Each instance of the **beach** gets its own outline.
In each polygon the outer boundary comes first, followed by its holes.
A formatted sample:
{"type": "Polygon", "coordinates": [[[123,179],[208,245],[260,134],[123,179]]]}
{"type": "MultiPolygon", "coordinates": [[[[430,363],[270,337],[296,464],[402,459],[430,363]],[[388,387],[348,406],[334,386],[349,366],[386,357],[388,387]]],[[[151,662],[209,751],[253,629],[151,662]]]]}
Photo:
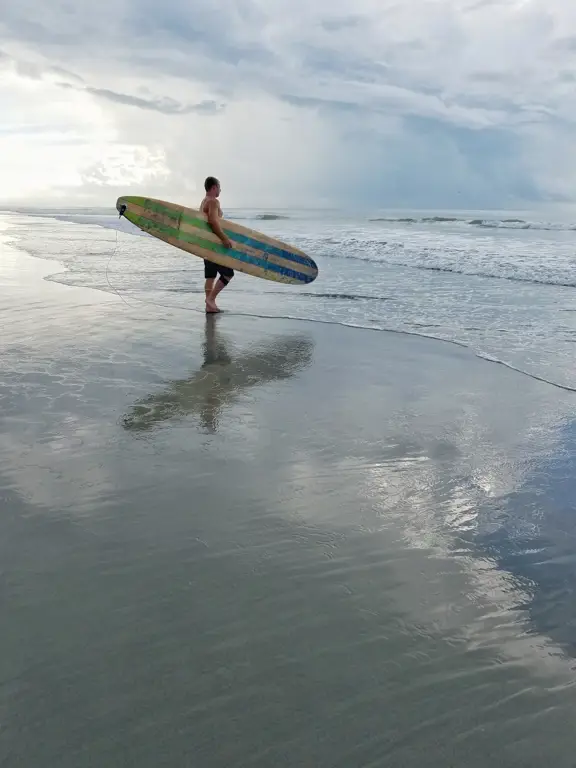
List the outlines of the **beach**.
{"type": "MultiPolygon", "coordinates": [[[[0,762],[8,766],[258,766],[504,766],[573,766],[575,689],[574,428],[575,399],[568,338],[562,340],[561,367],[550,370],[551,346],[512,347],[513,357],[495,360],[461,338],[428,338],[411,328],[359,326],[356,308],[341,322],[281,308],[283,296],[267,293],[254,311],[240,306],[235,284],[219,303],[229,311],[205,317],[197,264],[180,279],[192,288],[173,305],[121,281],[115,231],[98,240],[87,223],[82,254],[69,238],[84,225],[9,214],[0,216],[0,279],[3,319],[0,436],[0,570],[2,574],[3,631],[0,640],[0,762]],[[16,235],[47,243],[43,258],[16,235]]],[[[569,286],[543,286],[543,304],[552,289],[565,291],[564,308],[573,307],[569,286]]]]}

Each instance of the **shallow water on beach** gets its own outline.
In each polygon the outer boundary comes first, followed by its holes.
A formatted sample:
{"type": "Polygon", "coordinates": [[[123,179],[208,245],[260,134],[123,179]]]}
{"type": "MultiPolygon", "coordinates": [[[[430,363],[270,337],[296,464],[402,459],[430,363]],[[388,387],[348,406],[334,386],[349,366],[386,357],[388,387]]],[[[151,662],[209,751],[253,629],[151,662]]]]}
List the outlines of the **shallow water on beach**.
{"type": "MultiPolygon", "coordinates": [[[[352,218],[330,213],[291,213],[278,218],[266,213],[231,211],[231,218],[298,245],[318,262],[321,276],[306,288],[281,285],[240,275],[222,298],[225,307],[236,312],[317,320],[427,335],[464,344],[477,353],[561,385],[576,389],[573,361],[576,338],[576,222],[542,220],[542,215],[515,212],[421,213],[386,214],[352,218]]],[[[75,213],[61,212],[54,218],[36,217],[34,227],[29,226],[30,217],[12,217],[21,244],[31,253],[63,262],[68,271],[53,278],[71,285],[86,285],[107,291],[117,291],[130,300],[184,310],[202,308],[202,262],[148,236],[112,213],[94,212],[75,213]]]]}
{"type": "MultiPolygon", "coordinates": [[[[414,336],[338,327],[339,322],[420,332],[397,300],[380,301],[380,317],[371,319],[365,266],[353,264],[347,274],[348,298],[337,278],[328,276],[337,258],[316,253],[323,281],[302,292],[239,278],[221,302],[235,311],[207,320],[200,310],[201,271],[152,242],[103,227],[21,216],[8,218],[8,234],[31,251],[43,248],[43,260],[26,258],[7,247],[0,251],[4,322],[0,345],[4,363],[0,386],[0,570],[4,619],[0,647],[0,764],[29,766],[271,766],[511,766],[573,766],[576,644],[575,479],[574,395],[477,357],[464,348],[414,336]],[[278,319],[262,321],[256,314],[300,315],[337,324],[278,319]]],[[[517,281],[518,313],[502,313],[493,287],[483,297],[496,314],[481,338],[506,338],[490,353],[516,365],[527,299],[517,281]]],[[[571,379],[560,339],[538,348],[545,321],[532,306],[532,371],[555,380],[571,379]]],[[[444,307],[451,319],[440,331],[482,353],[462,332],[467,280],[499,280],[462,275],[460,291],[450,285],[457,276],[442,272],[444,307]]],[[[389,284],[399,285],[412,312],[422,302],[417,268],[376,263],[389,284]]],[[[533,292],[563,291],[567,306],[572,288],[527,284],[533,292]]],[[[292,220],[268,220],[261,227],[296,227],[292,220]]],[[[442,312],[423,303],[420,312],[442,312]]]]}

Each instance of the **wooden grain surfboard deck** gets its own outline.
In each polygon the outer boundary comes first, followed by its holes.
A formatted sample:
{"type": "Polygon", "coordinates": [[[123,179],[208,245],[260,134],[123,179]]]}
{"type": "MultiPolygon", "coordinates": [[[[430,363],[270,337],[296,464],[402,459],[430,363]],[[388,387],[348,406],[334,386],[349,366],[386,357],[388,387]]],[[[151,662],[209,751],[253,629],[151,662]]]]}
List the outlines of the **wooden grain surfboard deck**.
{"type": "Polygon", "coordinates": [[[119,197],[116,204],[117,211],[142,230],[193,255],[256,277],[288,284],[308,284],[317,278],[318,268],[314,260],[295,247],[251,229],[225,219],[220,220],[222,228],[234,246],[230,249],[225,248],[210,227],[205,216],[199,210],[151,198],[132,196],[119,197]]]}

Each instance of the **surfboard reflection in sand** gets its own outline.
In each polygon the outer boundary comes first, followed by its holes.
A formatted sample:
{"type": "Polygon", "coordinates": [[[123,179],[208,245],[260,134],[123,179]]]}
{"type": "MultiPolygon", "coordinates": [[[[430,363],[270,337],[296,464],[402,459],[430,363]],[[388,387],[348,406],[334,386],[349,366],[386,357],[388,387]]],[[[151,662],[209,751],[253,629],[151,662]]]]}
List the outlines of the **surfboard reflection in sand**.
{"type": "Polygon", "coordinates": [[[217,431],[223,408],[233,404],[245,390],[259,385],[287,379],[308,366],[312,360],[313,342],[308,336],[278,336],[248,353],[234,358],[229,353],[224,340],[216,328],[217,318],[209,315],[206,320],[204,351],[204,362],[200,370],[188,379],[175,380],[163,391],[148,396],[138,401],[123,418],[121,423],[126,430],[141,431],[148,430],[165,421],[181,418],[190,414],[197,415],[204,429],[211,432],[217,431]]]}

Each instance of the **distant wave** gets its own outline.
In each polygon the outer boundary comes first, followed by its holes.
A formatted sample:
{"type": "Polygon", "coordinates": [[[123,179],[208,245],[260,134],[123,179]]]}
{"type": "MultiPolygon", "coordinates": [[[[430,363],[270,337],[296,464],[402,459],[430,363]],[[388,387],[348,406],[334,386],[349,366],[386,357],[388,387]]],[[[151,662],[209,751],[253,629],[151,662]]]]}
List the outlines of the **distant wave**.
{"type": "Polygon", "coordinates": [[[527,283],[539,285],[547,285],[572,288],[576,287],[576,281],[565,281],[516,275],[498,274],[489,271],[471,270],[468,271],[451,267],[444,267],[437,265],[430,265],[412,264],[397,262],[393,262],[399,266],[405,266],[427,271],[458,274],[504,280],[515,282],[527,283]]]}
{"type": "Polygon", "coordinates": [[[380,217],[375,218],[368,219],[371,222],[376,222],[399,223],[417,223],[423,221],[423,219],[409,218],[398,218],[380,217]]]}
{"type": "Polygon", "coordinates": [[[514,218],[498,219],[469,219],[456,217],[452,217],[432,216],[434,217],[423,217],[419,218],[405,217],[394,218],[390,217],[380,217],[368,219],[372,222],[411,224],[458,223],[465,225],[490,229],[509,229],[551,231],[576,231],[576,224],[566,223],[542,222],[531,222],[521,219],[514,218]]]}
{"type": "Polygon", "coordinates": [[[235,221],[253,221],[255,220],[264,221],[290,220],[290,216],[271,213],[258,213],[260,214],[248,215],[237,215],[231,214],[226,216],[227,219],[235,221]]]}
{"type": "Polygon", "coordinates": [[[457,217],[446,217],[436,216],[432,217],[412,218],[411,217],[399,218],[378,217],[370,219],[371,222],[420,223],[434,223],[453,222],[462,221],[457,217]]]}
{"type": "Polygon", "coordinates": [[[487,220],[479,219],[475,219],[467,222],[466,223],[473,226],[498,229],[498,228],[521,229],[550,229],[552,225],[538,224],[532,224],[523,220],[519,219],[487,220]]]}

